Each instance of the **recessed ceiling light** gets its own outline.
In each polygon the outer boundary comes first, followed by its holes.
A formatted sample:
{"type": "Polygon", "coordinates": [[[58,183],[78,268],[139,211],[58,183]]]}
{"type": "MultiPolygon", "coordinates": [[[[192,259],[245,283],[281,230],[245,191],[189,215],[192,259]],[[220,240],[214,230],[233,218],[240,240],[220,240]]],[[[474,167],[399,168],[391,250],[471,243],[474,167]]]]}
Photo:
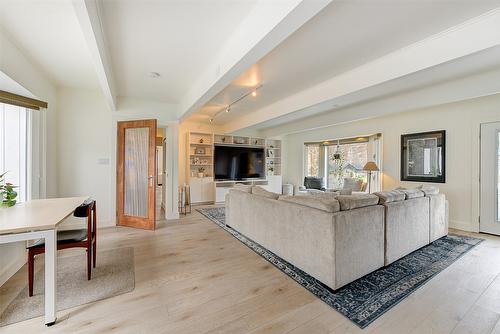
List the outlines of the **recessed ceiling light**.
{"type": "Polygon", "coordinates": [[[257,89],[253,90],[251,94],[253,96],[251,97],[256,97],[257,95],[257,90],[255,90],[257,89]]]}
{"type": "Polygon", "coordinates": [[[149,75],[150,78],[159,78],[160,76],[161,75],[157,72],[150,72],[149,75]]]}

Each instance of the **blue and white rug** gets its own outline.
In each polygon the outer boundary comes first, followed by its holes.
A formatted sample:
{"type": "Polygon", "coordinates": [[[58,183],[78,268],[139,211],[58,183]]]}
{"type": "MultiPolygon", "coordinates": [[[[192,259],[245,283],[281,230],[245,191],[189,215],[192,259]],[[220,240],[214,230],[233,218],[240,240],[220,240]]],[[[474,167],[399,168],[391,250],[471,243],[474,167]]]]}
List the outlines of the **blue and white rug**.
{"type": "Polygon", "coordinates": [[[390,309],[474,247],[480,243],[482,239],[464,236],[450,235],[442,238],[422,248],[387,266],[369,274],[335,291],[320,282],[311,276],[225,224],[225,207],[196,209],[201,213],[297,282],[327,304],[362,328],[364,328],[390,309]]]}

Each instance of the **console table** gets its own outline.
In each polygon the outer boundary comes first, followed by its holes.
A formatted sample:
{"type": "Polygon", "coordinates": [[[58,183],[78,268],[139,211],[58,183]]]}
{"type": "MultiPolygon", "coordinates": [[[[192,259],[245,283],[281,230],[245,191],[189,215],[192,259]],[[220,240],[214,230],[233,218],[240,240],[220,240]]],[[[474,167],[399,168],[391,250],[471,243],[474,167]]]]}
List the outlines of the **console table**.
{"type": "Polygon", "coordinates": [[[45,325],[50,326],[56,322],[56,283],[57,261],[57,228],[62,222],[66,218],[73,213],[75,209],[87,199],[87,197],[73,197],[69,198],[62,198],[33,200],[18,204],[12,207],[0,209],[0,244],[38,239],[45,239],[45,325]]]}

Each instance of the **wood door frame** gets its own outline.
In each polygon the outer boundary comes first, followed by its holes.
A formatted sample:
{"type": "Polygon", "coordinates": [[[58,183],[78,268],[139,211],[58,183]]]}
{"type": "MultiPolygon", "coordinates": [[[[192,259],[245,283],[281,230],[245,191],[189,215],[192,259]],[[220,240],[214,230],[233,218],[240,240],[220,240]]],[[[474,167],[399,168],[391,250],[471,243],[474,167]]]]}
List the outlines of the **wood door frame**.
{"type": "Polygon", "coordinates": [[[145,120],[117,121],[117,151],[116,180],[116,221],[118,226],[125,226],[151,230],[155,230],[155,223],[156,187],[154,178],[156,170],[156,143],[157,119],[147,119],[145,120]],[[124,180],[125,166],[124,162],[125,156],[125,130],[128,128],[149,128],[148,171],[148,176],[153,176],[152,185],[148,181],[148,217],[144,218],[140,217],[128,216],[124,214],[124,180]]]}

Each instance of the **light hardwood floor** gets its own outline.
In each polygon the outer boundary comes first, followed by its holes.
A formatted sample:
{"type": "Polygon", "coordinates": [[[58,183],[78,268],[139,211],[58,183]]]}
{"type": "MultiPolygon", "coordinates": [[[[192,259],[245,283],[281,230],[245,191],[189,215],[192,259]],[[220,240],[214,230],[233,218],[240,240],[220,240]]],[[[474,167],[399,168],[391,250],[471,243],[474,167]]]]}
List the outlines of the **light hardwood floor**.
{"type": "MultiPolygon", "coordinates": [[[[500,333],[500,238],[487,235],[480,235],[485,241],[366,328],[362,330],[318,299],[217,226],[193,210],[193,214],[173,222],[161,222],[155,232],[137,230],[121,227],[100,230],[98,245],[100,250],[131,246],[135,249],[136,288],[133,292],[59,312],[57,325],[49,328],[44,327],[42,317],[0,328],[0,333],[240,333],[399,333],[500,333]]],[[[0,311],[26,284],[26,267],[0,288],[0,311]]],[[[61,251],[59,257],[72,255],[79,250],[61,251]]]]}

